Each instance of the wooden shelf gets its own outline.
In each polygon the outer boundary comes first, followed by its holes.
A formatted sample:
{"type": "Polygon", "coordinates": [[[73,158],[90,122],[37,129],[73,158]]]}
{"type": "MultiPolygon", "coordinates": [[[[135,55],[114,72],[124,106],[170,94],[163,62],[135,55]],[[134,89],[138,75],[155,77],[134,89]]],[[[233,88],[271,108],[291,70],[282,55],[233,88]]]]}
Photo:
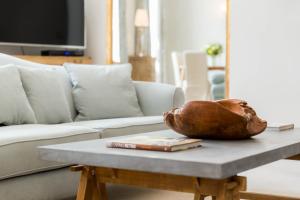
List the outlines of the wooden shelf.
{"type": "Polygon", "coordinates": [[[62,65],[67,62],[71,63],[86,64],[91,64],[92,62],[92,61],[91,57],[83,56],[41,56],[23,55],[14,55],[17,57],[26,60],[43,64],[56,65],[62,65]]]}
{"type": "Polygon", "coordinates": [[[209,65],[208,70],[225,70],[225,66],[210,66],[209,65]]]}

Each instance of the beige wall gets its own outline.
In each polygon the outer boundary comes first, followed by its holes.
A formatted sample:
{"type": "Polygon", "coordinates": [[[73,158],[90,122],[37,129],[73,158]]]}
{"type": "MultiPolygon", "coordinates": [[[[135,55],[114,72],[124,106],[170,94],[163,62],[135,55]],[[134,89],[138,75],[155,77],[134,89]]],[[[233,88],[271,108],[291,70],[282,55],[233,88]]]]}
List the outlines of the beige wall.
{"type": "MultiPolygon", "coordinates": [[[[91,56],[94,62],[98,64],[105,63],[105,41],[106,7],[106,0],[86,0],[86,12],[87,34],[87,44],[86,55],[91,56]]],[[[17,54],[22,54],[20,47],[4,46],[0,46],[0,53],[17,54]]],[[[26,54],[39,54],[41,49],[50,49],[48,48],[39,48],[25,47],[24,49],[26,54]]]]}

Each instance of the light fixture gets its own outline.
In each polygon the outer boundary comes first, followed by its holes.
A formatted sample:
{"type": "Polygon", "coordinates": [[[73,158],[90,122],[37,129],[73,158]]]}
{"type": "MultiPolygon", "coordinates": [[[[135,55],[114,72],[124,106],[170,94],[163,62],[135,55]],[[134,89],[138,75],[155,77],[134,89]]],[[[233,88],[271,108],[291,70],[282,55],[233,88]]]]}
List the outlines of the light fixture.
{"type": "Polygon", "coordinates": [[[149,18],[148,13],[146,9],[138,9],[136,10],[135,21],[135,26],[138,27],[149,27],[149,18]]]}
{"type": "Polygon", "coordinates": [[[135,20],[134,25],[135,23],[135,55],[139,57],[141,57],[148,56],[150,51],[150,43],[149,24],[149,19],[148,10],[146,9],[138,8],[136,11],[135,20]]]}

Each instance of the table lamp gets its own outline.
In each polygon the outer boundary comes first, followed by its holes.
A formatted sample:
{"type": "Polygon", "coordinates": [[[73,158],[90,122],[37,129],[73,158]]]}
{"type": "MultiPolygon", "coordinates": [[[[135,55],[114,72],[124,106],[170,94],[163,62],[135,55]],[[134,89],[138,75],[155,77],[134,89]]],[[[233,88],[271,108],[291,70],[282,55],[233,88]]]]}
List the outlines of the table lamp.
{"type": "Polygon", "coordinates": [[[145,9],[138,9],[136,10],[135,21],[135,56],[137,56],[141,57],[149,55],[150,48],[149,47],[150,42],[149,29],[149,20],[148,11],[145,9]]]}

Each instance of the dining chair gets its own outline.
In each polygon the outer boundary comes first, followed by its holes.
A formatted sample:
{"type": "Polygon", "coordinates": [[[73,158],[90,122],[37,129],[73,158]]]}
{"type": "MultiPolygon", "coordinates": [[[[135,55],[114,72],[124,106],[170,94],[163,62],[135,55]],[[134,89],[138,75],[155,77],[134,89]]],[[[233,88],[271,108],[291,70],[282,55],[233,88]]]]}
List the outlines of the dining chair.
{"type": "Polygon", "coordinates": [[[175,52],[175,51],[171,53],[172,64],[173,68],[174,78],[175,85],[178,87],[183,87],[184,85],[183,81],[184,82],[183,61],[183,54],[180,52],[175,52]]]}
{"type": "Polygon", "coordinates": [[[210,84],[208,80],[208,70],[206,54],[202,52],[198,51],[187,51],[183,52],[183,63],[186,81],[186,85],[184,88],[186,99],[187,101],[196,100],[210,100],[211,98],[210,88],[210,84]]]}

